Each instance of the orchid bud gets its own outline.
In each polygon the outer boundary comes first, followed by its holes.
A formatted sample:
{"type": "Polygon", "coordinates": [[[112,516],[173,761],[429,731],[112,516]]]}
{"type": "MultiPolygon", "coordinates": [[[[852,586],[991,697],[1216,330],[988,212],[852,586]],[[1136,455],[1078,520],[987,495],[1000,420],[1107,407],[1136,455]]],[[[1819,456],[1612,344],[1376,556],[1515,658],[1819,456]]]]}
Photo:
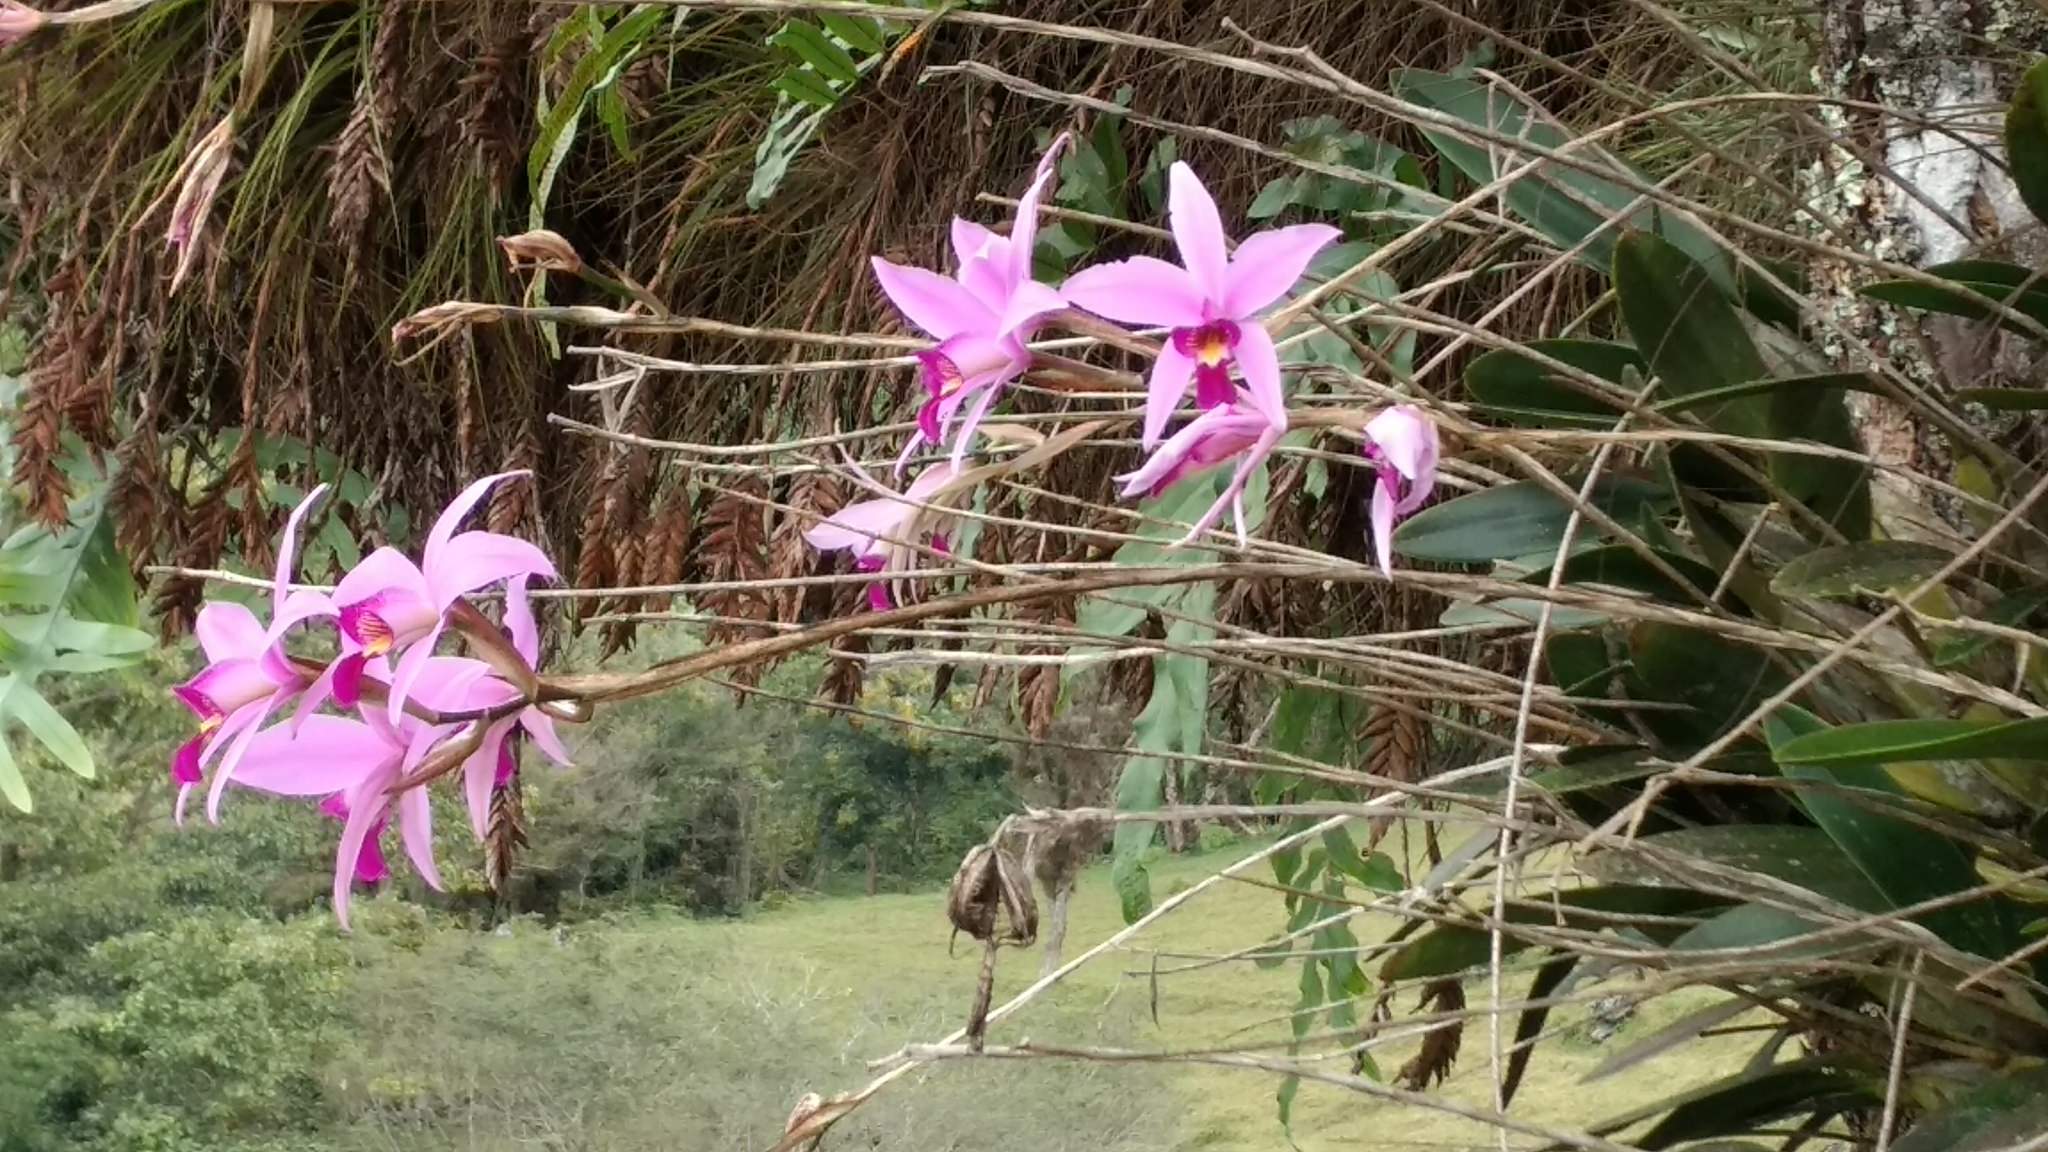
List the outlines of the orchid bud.
{"type": "Polygon", "coordinates": [[[510,269],[515,272],[530,269],[577,274],[584,269],[583,261],[570,243],[558,233],[545,229],[538,229],[518,235],[498,238],[497,242],[507,258],[510,269]]]}
{"type": "Polygon", "coordinates": [[[37,10],[12,0],[0,0],[0,47],[22,39],[40,29],[45,23],[45,16],[37,10]]]}

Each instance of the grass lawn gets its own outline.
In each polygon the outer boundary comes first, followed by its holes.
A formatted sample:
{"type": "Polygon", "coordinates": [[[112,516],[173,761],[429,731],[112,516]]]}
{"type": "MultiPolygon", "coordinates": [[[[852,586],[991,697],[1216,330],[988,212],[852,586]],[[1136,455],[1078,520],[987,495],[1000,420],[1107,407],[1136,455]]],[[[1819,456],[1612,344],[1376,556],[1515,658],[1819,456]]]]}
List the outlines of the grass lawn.
{"type": "MultiPolygon", "coordinates": [[[[910,1042],[937,1040],[965,1020],[979,961],[970,941],[949,955],[941,892],[915,894],[815,899],[729,923],[654,913],[554,930],[527,922],[498,937],[433,927],[396,901],[367,901],[359,917],[356,1023],[329,1075],[348,1117],[325,1144],[348,1149],[767,1149],[794,1101],[808,1090],[827,1095],[865,1083],[868,1062],[910,1042]]],[[[906,1077],[833,1131],[828,1147],[861,1149],[1120,1150],[1289,1147],[1275,1114],[1276,1078],[1261,1072],[1165,1065],[957,1061],[906,1077]]],[[[1104,957],[991,1033],[991,1043],[1033,1042],[1159,1049],[1284,1040],[1299,964],[1261,971],[1248,963],[1213,965],[1159,980],[1154,1023],[1151,950],[1212,954],[1242,948],[1278,931],[1284,914],[1275,892],[1229,883],[1202,894],[1127,952],[1104,957]]],[[[1702,990],[1648,1004],[1615,1038],[1598,1045],[1586,1037],[1577,1007],[1555,1013],[1513,1110],[1531,1119],[1576,1126],[1741,1067],[1757,1037],[1717,1039],[1587,1085],[1580,1079],[1609,1054],[1714,996],[1702,990]]],[[[1304,1085],[1291,1136],[1302,1149],[1494,1148],[1490,1129],[1428,1109],[1379,1103],[1340,1089],[1304,1085]]],[[[1121,927],[1105,868],[1086,875],[1073,904],[1070,956],[1121,927]]],[[[1475,1020],[1442,1098],[1478,1106],[1490,1101],[1486,1028],[1475,1020]]],[[[1200,878],[1250,849],[1241,846],[1160,862],[1153,871],[1160,890],[1200,878]]],[[[997,1002],[1036,977],[1037,951],[1003,952],[997,1002]]],[[[1413,1049],[1393,1044],[1377,1060],[1390,1074],[1413,1049]]],[[[1359,938],[1380,939],[1387,925],[1364,923],[1359,938]]],[[[1635,978],[1617,974],[1608,988],[1625,993],[1635,978]]],[[[1518,971],[1508,993],[1518,999],[1528,978],[1518,971]]]]}

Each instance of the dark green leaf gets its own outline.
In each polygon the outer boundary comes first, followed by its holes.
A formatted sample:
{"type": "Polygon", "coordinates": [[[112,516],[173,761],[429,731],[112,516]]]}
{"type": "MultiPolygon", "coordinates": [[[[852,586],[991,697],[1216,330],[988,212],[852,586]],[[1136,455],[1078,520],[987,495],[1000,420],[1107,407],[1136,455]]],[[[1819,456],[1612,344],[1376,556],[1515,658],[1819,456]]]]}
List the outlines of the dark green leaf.
{"type": "Polygon", "coordinates": [[[840,95],[815,73],[806,69],[791,69],[771,81],[771,87],[796,101],[820,109],[832,108],[838,101],[840,95]]]}
{"type": "Polygon", "coordinates": [[[1660,1114],[1664,1118],[1629,1144],[1653,1152],[1683,1143],[1749,1133],[1782,1118],[1876,1102],[1882,1098],[1882,1082],[1877,1076],[1814,1057],[1718,1080],[1697,1089],[1634,1109],[1592,1128],[1594,1135],[1608,1135],[1660,1114]]]}
{"type": "MultiPolygon", "coordinates": [[[[1578,552],[1567,559],[1563,568],[1563,581],[1568,584],[1603,584],[1642,592],[1674,604],[1697,605],[1718,585],[1718,574],[1697,561],[1681,555],[1651,551],[1688,581],[1692,589],[1685,588],[1651,565],[1638,551],[1626,545],[1614,544],[1578,552]]],[[[1547,584],[1550,574],[1549,568],[1542,568],[1524,578],[1524,583],[1547,584]]]]}
{"type": "Polygon", "coordinates": [[[1796,959],[1818,959],[1857,945],[1861,942],[1844,934],[1787,947],[1772,947],[1784,941],[1808,935],[1825,926],[1776,907],[1746,903],[1728,910],[1681,935],[1670,947],[1674,953],[1730,949],[1770,949],[1770,959],[1777,961],[1796,959]]]}
{"type": "Polygon", "coordinates": [[[1969,388],[1956,390],[1954,396],[1957,400],[1977,404],[1995,411],[2036,411],[2048,408],[2048,389],[2032,388],[1969,388]]]}
{"type": "Polygon", "coordinates": [[[1727,401],[1753,396],[1790,393],[1803,398],[1814,392],[1843,390],[1885,395],[1875,379],[1867,373],[1845,372],[1750,380],[1741,383],[1708,389],[1691,395],[1667,398],[1651,405],[1656,411],[1671,414],[1707,407],[1727,401]]]}
{"type": "MultiPolygon", "coordinates": [[[[1528,556],[1557,548],[1572,510],[1565,500],[1533,481],[1521,481],[1465,495],[1427,509],[1403,523],[1395,533],[1394,550],[1412,559],[1446,562],[1476,562],[1528,556]]],[[[1596,485],[1591,502],[1623,525],[1631,524],[1668,506],[1669,491],[1636,476],[1608,475],[1596,485]]],[[[1581,539],[1597,535],[1592,524],[1582,525],[1581,539]]]]}
{"type": "MultiPolygon", "coordinates": [[[[1910,280],[1879,281],[1862,289],[1863,295],[1907,307],[1976,319],[1987,319],[1994,315],[1986,300],[2001,303],[2040,324],[2048,325],[2048,282],[2032,270],[1982,261],[1932,266],[1925,272],[1954,281],[1956,288],[1945,288],[1910,280]]],[[[2000,316],[2000,325],[2021,335],[2033,335],[2024,325],[2000,316]]]]}
{"type": "MultiPolygon", "coordinates": [[[[1822,829],[1801,825],[1759,825],[1729,824],[1682,829],[1641,838],[1646,849],[1752,873],[1800,887],[1832,900],[1863,911],[1882,911],[1892,906],[1851,858],[1822,829]]],[[[1595,855],[1588,862],[1595,874],[1612,881],[1644,885],[1672,884],[1647,861],[1627,851],[1595,855]]]]}
{"type": "Polygon", "coordinates": [[[1815,550],[1788,562],[1771,581],[1771,590],[1780,596],[1849,597],[1861,594],[1901,592],[1918,586],[1955,558],[1949,550],[1918,542],[1902,540],[1869,540],[1815,550]]]}
{"type": "Polygon", "coordinates": [[[1965,1092],[1943,1107],[1922,1116],[1892,1147],[1895,1152],[1984,1152],[2016,1146],[2048,1130],[2048,1068],[2037,1065],[2010,1068],[1993,1074],[1989,1080],[1965,1092]]]}
{"type": "Polygon", "coordinates": [[[2048,717],[2003,722],[1937,718],[1879,721],[1821,729],[1774,745],[1774,756],[1780,765],[1812,765],[1845,768],[1915,761],[1997,758],[2048,762],[2048,717]]]}
{"type": "MultiPolygon", "coordinates": [[[[1465,384],[1475,404],[1518,423],[1551,426],[1611,428],[1626,405],[1626,399],[1592,394],[1589,388],[1518,349],[1497,349],[1478,358],[1466,369],[1465,384]]],[[[1525,344],[1526,351],[1555,360],[1620,386],[1632,369],[1646,382],[1650,368],[1638,352],[1628,345],[1587,340],[1538,340],[1525,344]]]]}
{"type": "MultiPolygon", "coordinates": [[[[1649,361],[1661,383],[1662,398],[1684,397],[1764,378],[1767,370],[1738,314],[1699,263],[1684,252],[1654,235],[1634,232],[1615,245],[1612,274],[1617,299],[1635,345],[1649,361]]],[[[1752,397],[1722,401],[1701,413],[1709,425],[1725,432],[1755,436],[1769,433],[1765,407],[1752,397]]]]}
{"type": "MultiPolygon", "coordinates": [[[[1524,1010],[1518,1018],[1513,1047],[1501,1084],[1501,1098],[1503,1107],[1512,1100],[1537,1046],[1536,1041],[1551,1010],[1549,1005],[1538,1003],[1524,1010]]],[[[1526,999],[1531,1002],[1541,1002],[1552,996],[1574,970],[1579,958],[1570,954],[1561,954],[1547,961],[1539,967],[1531,982],[1526,999]]]]}
{"type": "Polygon", "coordinates": [[[2022,198],[2038,220],[2048,221],[2048,60],[2033,65],[2022,77],[2005,120],[2006,151],[2013,178],[2022,198]]]}
{"type": "Polygon", "coordinates": [[[1684,732],[1704,742],[1721,734],[1784,683],[1784,674],[1759,647],[1735,643],[1697,628],[1646,620],[1629,629],[1629,650],[1640,697],[1688,705],[1693,712],[1646,714],[1644,722],[1671,739],[1684,732]]]}
{"type": "Polygon", "coordinates": [[[1581,1083],[1591,1083],[1632,1067],[1665,1052],[1692,1042],[1703,1032],[1732,1020],[1756,1008],[1749,1000],[1730,998],[1689,1013],[1608,1057],[1581,1078],[1581,1083]]]}
{"type": "MultiPolygon", "coordinates": [[[[1550,897],[1508,903],[1505,916],[1508,924],[1563,925],[1586,931],[1612,926],[1611,915],[1648,915],[1683,916],[1714,906],[1720,898],[1688,889],[1639,886],[1608,886],[1561,891],[1550,897]]],[[[1380,971],[1381,980],[1390,982],[1451,975],[1489,962],[1491,933],[1480,927],[1446,923],[1426,930],[1389,955],[1380,971]]],[[[1503,937],[1503,955],[1511,955],[1531,946],[1510,931],[1503,937]]]]}
{"type": "MultiPolygon", "coordinates": [[[[2008,593],[1982,612],[1983,622],[2008,627],[2023,628],[2048,605],[2048,587],[2036,587],[2008,593]]],[[[1934,646],[1933,661],[1937,668],[1953,667],[1967,663],[1994,643],[2003,642],[1996,637],[1976,632],[1945,630],[1934,646]]]]}
{"type": "MultiPolygon", "coordinates": [[[[1970,857],[1954,840],[1832,791],[1806,790],[1799,793],[1802,806],[1857,865],[1894,907],[1906,907],[1950,897],[1980,884],[1970,857]]],[[[1825,736],[1825,725],[1801,709],[1784,705],[1769,717],[1765,727],[1775,757],[1787,777],[1846,788],[1860,788],[1880,803],[1902,793],[1887,775],[1850,772],[1837,759],[1824,762],[1793,760],[1799,740],[1825,736]]],[[[2017,933],[2009,900],[1993,896],[1938,908],[1914,918],[1957,947],[1984,957],[2002,956],[2014,946],[2017,933]]]]}

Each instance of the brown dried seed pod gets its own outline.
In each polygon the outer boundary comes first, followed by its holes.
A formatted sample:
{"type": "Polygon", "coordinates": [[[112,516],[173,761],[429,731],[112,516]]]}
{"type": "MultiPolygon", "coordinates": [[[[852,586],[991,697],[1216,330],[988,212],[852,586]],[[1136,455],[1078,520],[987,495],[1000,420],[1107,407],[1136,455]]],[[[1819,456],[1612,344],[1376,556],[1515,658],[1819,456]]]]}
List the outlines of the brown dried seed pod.
{"type": "Polygon", "coordinates": [[[994,845],[985,843],[968,850],[948,890],[947,914],[956,932],[963,932],[984,943],[1028,946],[1036,940],[1038,912],[1028,873],[1010,855],[994,845]]]}

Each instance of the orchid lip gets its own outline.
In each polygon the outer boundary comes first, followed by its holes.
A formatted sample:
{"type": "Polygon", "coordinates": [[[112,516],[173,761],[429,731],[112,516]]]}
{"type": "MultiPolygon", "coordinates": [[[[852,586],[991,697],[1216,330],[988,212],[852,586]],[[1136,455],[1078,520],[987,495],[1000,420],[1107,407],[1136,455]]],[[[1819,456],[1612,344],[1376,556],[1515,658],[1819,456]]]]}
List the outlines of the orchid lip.
{"type": "Polygon", "coordinates": [[[391,649],[394,639],[392,628],[374,609],[368,600],[341,609],[340,627],[349,638],[362,646],[364,652],[372,656],[382,655],[391,649]]]}
{"type": "Polygon", "coordinates": [[[201,720],[202,731],[209,731],[219,725],[225,718],[225,713],[214,701],[203,692],[186,684],[172,686],[171,692],[201,720]]]}
{"type": "Polygon", "coordinates": [[[949,396],[959,391],[965,384],[965,376],[953,359],[937,349],[926,349],[915,354],[922,368],[921,377],[927,390],[934,398],[949,396]]]}

